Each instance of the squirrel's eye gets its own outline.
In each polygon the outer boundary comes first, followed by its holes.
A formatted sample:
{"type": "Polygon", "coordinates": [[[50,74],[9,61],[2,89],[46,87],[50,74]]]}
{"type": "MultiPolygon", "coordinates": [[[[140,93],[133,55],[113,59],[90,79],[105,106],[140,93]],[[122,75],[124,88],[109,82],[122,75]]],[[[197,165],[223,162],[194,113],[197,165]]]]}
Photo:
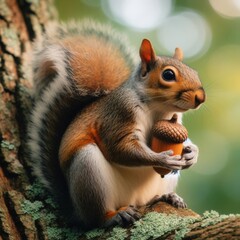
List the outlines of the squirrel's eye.
{"type": "Polygon", "coordinates": [[[174,74],[173,70],[169,69],[165,69],[167,70],[164,70],[162,74],[162,78],[166,81],[175,81],[176,80],[175,76],[175,72],[174,74]]]}

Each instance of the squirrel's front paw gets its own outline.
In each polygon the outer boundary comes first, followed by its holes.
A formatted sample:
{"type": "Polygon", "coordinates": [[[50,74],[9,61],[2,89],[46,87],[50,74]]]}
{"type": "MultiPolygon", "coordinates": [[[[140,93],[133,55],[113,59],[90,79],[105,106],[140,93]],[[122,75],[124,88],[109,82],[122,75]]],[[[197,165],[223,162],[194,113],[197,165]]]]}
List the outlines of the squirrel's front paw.
{"type": "Polygon", "coordinates": [[[184,147],[183,152],[182,159],[186,160],[186,166],[183,167],[183,169],[189,168],[191,166],[197,162],[198,158],[198,147],[195,145],[191,143],[185,146],[184,147]]]}
{"type": "Polygon", "coordinates": [[[187,206],[183,199],[175,193],[174,192],[170,192],[172,193],[165,194],[161,196],[156,195],[153,199],[148,202],[147,205],[148,207],[152,207],[155,204],[159,202],[165,202],[177,208],[186,208],[187,206]]]}
{"type": "Polygon", "coordinates": [[[159,158],[158,165],[155,166],[158,167],[162,167],[171,170],[179,170],[183,169],[186,165],[186,160],[179,155],[173,155],[173,151],[171,150],[167,150],[169,151],[164,151],[160,153],[159,154],[159,158]]]}

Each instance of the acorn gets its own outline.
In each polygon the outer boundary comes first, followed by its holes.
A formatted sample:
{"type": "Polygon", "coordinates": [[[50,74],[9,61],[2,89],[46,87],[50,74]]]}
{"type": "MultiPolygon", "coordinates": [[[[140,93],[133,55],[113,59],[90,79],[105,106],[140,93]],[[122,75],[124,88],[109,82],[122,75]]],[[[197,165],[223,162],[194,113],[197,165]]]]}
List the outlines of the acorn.
{"type": "MultiPolygon", "coordinates": [[[[186,128],[182,125],[178,123],[177,122],[177,116],[178,115],[174,114],[171,120],[162,120],[156,123],[153,128],[152,131],[151,149],[156,152],[160,152],[169,150],[173,150],[173,155],[182,155],[183,147],[183,142],[187,140],[188,136],[188,133],[186,128]]],[[[171,171],[171,170],[165,168],[159,167],[153,167],[155,171],[161,175],[163,177],[171,171]]]]}

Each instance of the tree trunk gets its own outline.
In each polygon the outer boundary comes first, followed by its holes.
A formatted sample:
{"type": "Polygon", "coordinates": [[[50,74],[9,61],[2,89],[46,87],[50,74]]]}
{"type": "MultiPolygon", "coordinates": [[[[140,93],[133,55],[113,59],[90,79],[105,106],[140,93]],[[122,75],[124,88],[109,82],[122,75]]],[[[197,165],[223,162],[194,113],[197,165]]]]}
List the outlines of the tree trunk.
{"type": "Polygon", "coordinates": [[[207,213],[201,217],[189,210],[178,210],[165,203],[159,203],[151,208],[141,208],[140,211],[146,215],[134,225],[124,229],[117,227],[109,230],[97,229],[86,233],[78,229],[68,227],[65,220],[61,215],[56,204],[32,175],[24,151],[24,140],[26,129],[26,124],[32,104],[30,92],[31,86],[31,74],[30,59],[32,48],[32,41],[43,33],[46,22],[56,19],[56,15],[52,0],[31,1],[27,0],[1,0],[0,5],[0,89],[0,139],[1,143],[0,150],[0,239],[87,239],[93,238],[98,239],[146,239],[150,238],[163,239],[183,238],[188,239],[199,239],[210,238],[215,239],[240,238],[240,216],[236,215],[228,216],[219,215],[215,212],[207,213]],[[157,215],[157,211],[162,213],[157,215]]]}

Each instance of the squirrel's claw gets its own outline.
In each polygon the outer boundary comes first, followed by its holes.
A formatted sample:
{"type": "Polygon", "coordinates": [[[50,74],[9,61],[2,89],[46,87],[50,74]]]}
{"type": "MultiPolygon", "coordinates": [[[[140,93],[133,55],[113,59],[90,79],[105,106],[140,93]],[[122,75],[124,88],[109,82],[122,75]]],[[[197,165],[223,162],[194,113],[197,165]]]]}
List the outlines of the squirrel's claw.
{"type": "Polygon", "coordinates": [[[109,219],[105,222],[104,227],[107,228],[113,227],[117,225],[124,227],[125,227],[134,223],[135,221],[140,219],[141,215],[137,209],[132,206],[130,206],[123,210],[117,211],[116,215],[109,219]]]}
{"type": "Polygon", "coordinates": [[[148,208],[149,207],[153,207],[152,206],[159,202],[165,202],[177,208],[186,208],[187,206],[183,199],[175,193],[174,192],[170,192],[172,193],[165,194],[161,196],[157,195],[151,200],[147,203],[148,208]]]}
{"type": "Polygon", "coordinates": [[[175,193],[174,192],[170,192],[172,193],[165,194],[160,197],[159,201],[162,201],[168,203],[177,208],[186,208],[187,206],[183,199],[175,193]]]}
{"type": "Polygon", "coordinates": [[[189,168],[191,166],[197,162],[198,158],[198,147],[195,145],[191,143],[188,145],[184,146],[182,159],[186,160],[186,166],[183,167],[183,169],[189,168]]]}
{"type": "Polygon", "coordinates": [[[159,153],[159,159],[157,167],[163,167],[170,170],[180,170],[184,167],[186,166],[186,161],[179,155],[173,155],[172,156],[173,152],[172,150],[168,150],[170,151],[166,151],[159,153]]]}

